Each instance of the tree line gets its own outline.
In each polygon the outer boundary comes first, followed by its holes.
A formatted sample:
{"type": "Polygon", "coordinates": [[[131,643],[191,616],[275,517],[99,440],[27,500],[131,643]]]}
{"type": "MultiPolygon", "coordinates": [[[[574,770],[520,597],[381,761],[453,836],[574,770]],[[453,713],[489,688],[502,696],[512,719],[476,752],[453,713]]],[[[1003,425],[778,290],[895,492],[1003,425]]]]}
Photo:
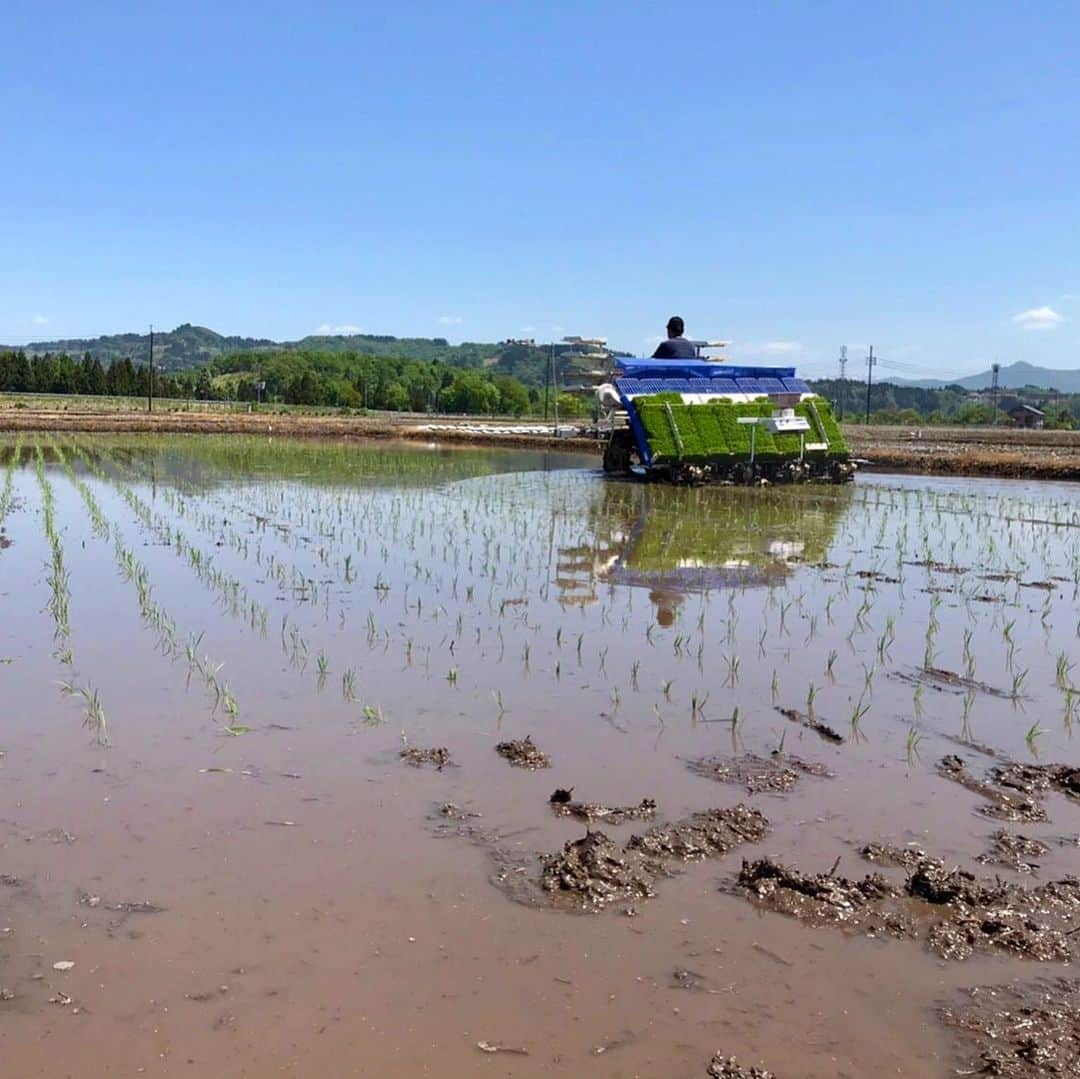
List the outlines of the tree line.
{"type": "MultiPolygon", "coordinates": [[[[88,353],[80,361],[65,354],[44,354],[29,356],[21,351],[0,352],[0,392],[103,395],[124,396],[145,396],[148,390],[146,365],[137,366],[128,358],[114,360],[106,366],[88,353]]],[[[154,380],[154,394],[162,396],[181,396],[178,378],[156,372],[154,380]]]]}
{"type": "MultiPolygon", "coordinates": [[[[902,386],[884,382],[872,385],[870,396],[870,424],[1008,425],[1012,422],[1006,411],[1019,403],[1031,404],[1044,411],[1046,428],[1070,429],[1080,425],[1080,394],[1060,394],[1035,387],[1000,391],[997,404],[971,397],[970,392],[961,386],[933,387],[902,386]]],[[[851,422],[863,422],[866,411],[865,385],[851,380],[819,379],[812,382],[814,390],[830,401],[836,414],[851,422]]]]}
{"type": "MultiPolygon", "coordinates": [[[[218,357],[202,367],[172,373],[154,372],[154,396],[206,400],[277,403],[340,408],[517,416],[541,413],[555,402],[542,386],[528,386],[513,376],[493,369],[453,367],[437,359],[429,361],[324,350],[249,350],[218,357]]],[[[23,351],[0,352],[0,392],[130,396],[147,396],[148,366],[127,358],[113,359],[107,366],[88,353],[79,361],[63,353],[27,356],[23,351]]],[[[558,402],[561,415],[581,416],[591,409],[591,401],[561,392],[558,402]]]]}

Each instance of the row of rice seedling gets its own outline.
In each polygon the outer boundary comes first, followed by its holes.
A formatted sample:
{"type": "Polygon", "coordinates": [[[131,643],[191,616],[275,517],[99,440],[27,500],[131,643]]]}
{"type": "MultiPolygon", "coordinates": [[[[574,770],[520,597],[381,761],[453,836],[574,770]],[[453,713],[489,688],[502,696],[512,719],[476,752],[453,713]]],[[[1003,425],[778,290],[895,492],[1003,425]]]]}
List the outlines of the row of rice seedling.
{"type": "Polygon", "coordinates": [[[149,571],[124,541],[120,531],[108,522],[88,485],[76,475],[62,449],[56,446],[55,451],[70,480],[82,499],[95,533],[107,543],[111,538],[116,566],[121,575],[135,589],[141,620],[154,634],[157,649],[169,660],[187,659],[188,681],[196,673],[213,699],[212,713],[222,707],[227,718],[226,730],[232,730],[239,710],[236,698],[229,686],[218,678],[223,665],[198,652],[205,632],[182,634],[166,609],[154,599],[149,571]]]}

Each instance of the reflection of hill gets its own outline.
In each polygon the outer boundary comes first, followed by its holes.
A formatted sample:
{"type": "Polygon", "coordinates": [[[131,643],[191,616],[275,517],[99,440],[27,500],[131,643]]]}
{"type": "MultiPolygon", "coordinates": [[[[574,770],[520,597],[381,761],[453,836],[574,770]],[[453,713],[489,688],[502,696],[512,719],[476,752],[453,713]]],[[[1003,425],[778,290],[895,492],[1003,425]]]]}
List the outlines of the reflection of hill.
{"type": "Polygon", "coordinates": [[[587,512],[593,543],[559,550],[557,585],[564,605],[593,601],[601,584],[649,588],[663,623],[684,594],[731,587],[763,586],[785,577],[796,563],[824,561],[851,496],[849,487],[788,487],[776,490],[751,490],[739,488],[683,488],[611,482],[602,485],[587,512]]]}

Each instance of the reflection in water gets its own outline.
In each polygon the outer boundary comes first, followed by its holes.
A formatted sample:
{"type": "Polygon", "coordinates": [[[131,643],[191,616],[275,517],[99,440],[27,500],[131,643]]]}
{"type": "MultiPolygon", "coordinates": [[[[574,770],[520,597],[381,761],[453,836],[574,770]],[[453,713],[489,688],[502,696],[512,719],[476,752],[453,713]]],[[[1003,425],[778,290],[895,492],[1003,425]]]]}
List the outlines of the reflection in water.
{"type": "Polygon", "coordinates": [[[680,488],[609,482],[598,486],[586,510],[591,542],[559,549],[557,585],[564,606],[595,602],[601,583],[648,589],[660,626],[671,625],[686,595],[720,589],[765,586],[782,581],[796,564],[824,561],[852,499],[851,488],[821,487],[771,489],[719,488],[680,488]]]}

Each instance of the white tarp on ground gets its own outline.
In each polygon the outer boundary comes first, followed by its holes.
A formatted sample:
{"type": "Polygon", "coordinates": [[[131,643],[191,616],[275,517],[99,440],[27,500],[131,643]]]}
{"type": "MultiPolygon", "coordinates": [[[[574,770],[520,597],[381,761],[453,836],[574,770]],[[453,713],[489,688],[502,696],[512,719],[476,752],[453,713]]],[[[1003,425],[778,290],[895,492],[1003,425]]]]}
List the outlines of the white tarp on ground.
{"type": "Polygon", "coordinates": [[[577,428],[560,426],[557,430],[551,426],[491,424],[430,424],[419,426],[417,430],[428,432],[459,432],[492,435],[538,435],[550,437],[575,435],[579,433],[577,428]]]}

